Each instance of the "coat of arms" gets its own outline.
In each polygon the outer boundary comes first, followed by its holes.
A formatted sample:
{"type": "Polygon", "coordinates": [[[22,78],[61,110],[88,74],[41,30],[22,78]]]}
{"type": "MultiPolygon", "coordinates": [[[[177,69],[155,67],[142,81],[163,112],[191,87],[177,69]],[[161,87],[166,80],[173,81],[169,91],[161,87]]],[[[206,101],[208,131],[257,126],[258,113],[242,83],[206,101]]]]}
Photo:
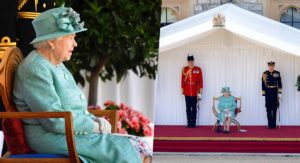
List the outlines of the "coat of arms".
{"type": "Polygon", "coordinates": [[[214,16],[213,21],[213,27],[224,27],[225,25],[225,15],[224,15],[220,13],[218,13],[218,14],[214,16]]]}

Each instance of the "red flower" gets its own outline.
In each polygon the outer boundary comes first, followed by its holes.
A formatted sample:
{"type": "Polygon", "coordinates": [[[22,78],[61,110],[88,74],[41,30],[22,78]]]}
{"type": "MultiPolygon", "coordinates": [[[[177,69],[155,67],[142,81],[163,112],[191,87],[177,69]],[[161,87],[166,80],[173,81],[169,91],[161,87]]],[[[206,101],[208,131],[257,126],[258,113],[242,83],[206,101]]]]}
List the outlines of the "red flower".
{"type": "Polygon", "coordinates": [[[135,131],[138,133],[140,130],[140,125],[136,125],[138,126],[135,126],[135,131]]]}
{"type": "Polygon", "coordinates": [[[120,103],[119,107],[124,110],[127,110],[128,106],[126,104],[122,103],[120,103]]]}
{"type": "Polygon", "coordinates": [[[113,109],[117,109],[118,110],[117,115],[118,113],[118,121],[117,125],[118,133],[125,134],[134,134],[138,136],[151,136],[153,131],[153,129],[149,126],[150,120],[143,115],[142,113],[135,110],[131,107],[123,103],[121,103],[118,105],[114,104],[116,103],[112,101],[106,101],[104,104],[108,110],[113,109]]]}
{"type": "Polygon", "coordinates": [[[147,136],[151,136],[151,130],[147,129],[149,128],[144,128],[144,135],[147,136]]]}
{"type": "Polygon", "coordinates": [[[129,126],[132,128],[134,127],[131,122],[129,118],[126,118],[125,121],[128,125],[129,126]]]}
{"type": "Polygon", "coordinates": [[[151,121],[143,115],[141,114],[139,114],[139,117],[143,123],[149,123],[151,121]]]}
{"type": "Polygon", "coordinates": [[[112,105],[116,105],[114,101],[111,101],[109,100],[105,102],[104,105],[105,106],[107,107],[112,105]]]}
{"type": "Polygon", "coordinates": [[[122,110],[118,110],[117,114],[118,114],[119,119],[124,119],[122,118],[126,117],[126,112],[122,110]]]}
{"type": "Polygon", "coordinates": [[[131,120],[131,124],[136,128],[138,125],[139,127],[139,121],[137,117],[133,117],[131,120]]]}

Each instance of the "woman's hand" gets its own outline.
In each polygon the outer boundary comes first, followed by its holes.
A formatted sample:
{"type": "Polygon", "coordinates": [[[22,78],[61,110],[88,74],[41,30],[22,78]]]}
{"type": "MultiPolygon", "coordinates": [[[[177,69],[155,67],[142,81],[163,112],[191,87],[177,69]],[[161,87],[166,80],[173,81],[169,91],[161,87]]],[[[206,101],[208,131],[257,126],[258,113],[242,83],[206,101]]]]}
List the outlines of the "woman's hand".
{"type": "Polygon", "coordinates": [[[111,125],[105,118],[99,117],[97,117],[94,119],[97,123],[98,121],[99,127],[99,129],[100,133],[105,134],[110,134],[111,132],[111,125]]]}

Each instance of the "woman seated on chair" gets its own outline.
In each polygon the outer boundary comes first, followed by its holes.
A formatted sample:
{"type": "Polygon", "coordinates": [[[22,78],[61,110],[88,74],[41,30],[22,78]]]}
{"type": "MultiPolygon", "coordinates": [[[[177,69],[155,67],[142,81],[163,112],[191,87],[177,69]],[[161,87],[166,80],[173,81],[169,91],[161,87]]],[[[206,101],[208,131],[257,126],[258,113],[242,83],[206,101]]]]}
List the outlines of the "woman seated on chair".
{"type": "Polygon", "coordinates": [[[223,95],[218,98],[219,103],[218,104],[218,110],[220,111],[218,115],[218,120],[221,122],[223,122],[224,128],[224,133],[230,133],[230,126],[233,118],[235,118],[235,110],[237,106],[235,99],[235,97],[231,95],[231,92],[229,87],[224,87],[221,92],[223,95]]]}
{"type": "MultiPolygon", "coordinates": [[[[73,126],[75,134],[75,140],[76,146],[80,159],[84,162],[92,162],[96,163],[103,162],[122,162],[130,163],[149,162],[151,158],[152,152],[146,144],[136,137],[131,137],[119,136],[110,134],[111,128],[110,123],[103,118],[97,118],[87,111],[87,101],[82,91],[76,84],[71,74],[62,62],[70,60],[73,51],[77,44],[75,40],[75,33],[81,32],[86,30],[80,20],[79,15],[71,8],[62,7],[49,10],[39,15],[32,23],[37,36],[31,43],[35,48],[22,62],[19,66],[15,76],[15,80],[13,92],[14,100],[18,110],[22,112],[56,112],[71,111],[73,118],[73,126]]],[[[63,119],[51,119],[45,119],[23,120],[26,138],[28,144],[35,152],[42,153],[51,153],[68,155],[68,151],[65,136],[65,129],[63,119]]]]}

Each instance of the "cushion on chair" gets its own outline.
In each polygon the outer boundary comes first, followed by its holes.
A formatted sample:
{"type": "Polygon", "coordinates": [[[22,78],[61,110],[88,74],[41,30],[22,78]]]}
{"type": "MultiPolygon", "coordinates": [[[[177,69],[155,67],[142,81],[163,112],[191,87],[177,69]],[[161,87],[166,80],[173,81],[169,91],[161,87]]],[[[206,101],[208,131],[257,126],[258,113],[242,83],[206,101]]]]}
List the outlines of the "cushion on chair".
{"type": "MultiPolygon", "coordinates": [[[[13,154],[22,154],[35,153],[30,148],[26,142],[25,134],[23,126],[22,121],[21,119],[3,119],[2,122],[2,126],[4,134],[6,144],[7,144],[8,151],[12,152],[10,153],[13,154]]],[[[16,106],[11,106],[13,107],[9,107],[5,108],[7,112],[16,112],[17,110],[16,106]]]]}
{"type": "Polygon", "coordinates": [[[7,145],[8,151],[12,152],[10,153],[13,154],[22,154],[33,153],[33,151],[31,150],[26,142],[26,140],[24,130],[22,123],[23,122],[19,119],[3,119],[2,123],[3,127],[4,137],[5,135],[5,141],[7,145]]]}
{"type": "Polygon", "coordinates": [[[8,158],[66,158],[69,156],[58,154],[22,154],[18,155],[12,155],[8,158]]]}

